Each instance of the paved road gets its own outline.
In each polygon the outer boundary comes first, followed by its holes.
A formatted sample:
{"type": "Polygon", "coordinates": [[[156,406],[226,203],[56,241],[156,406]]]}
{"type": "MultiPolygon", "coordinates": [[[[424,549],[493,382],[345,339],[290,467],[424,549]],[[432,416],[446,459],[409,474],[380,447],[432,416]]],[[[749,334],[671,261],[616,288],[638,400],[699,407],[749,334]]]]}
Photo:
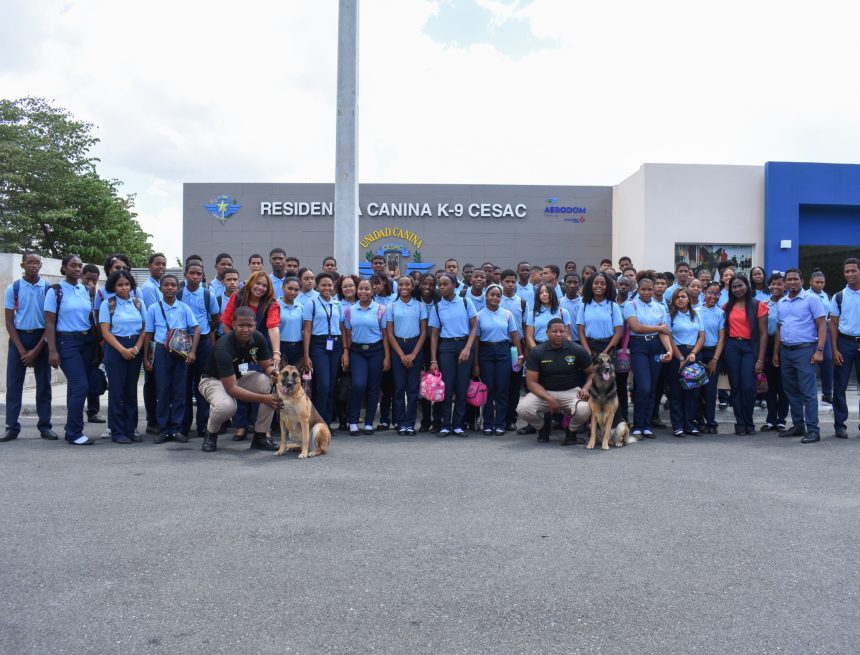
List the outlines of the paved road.
{"type": "Polygon", "coordinates": [[[317,460],[280,459],[229,441],[213,456],[199,452],[200,439],[187,444],[74,447],[38,439],[31,418],[18,441],[0,445],[0,553],[0,653],[639,653],[857,653],[860,642],[860,490],[860,438],[824,440],[811,446],[773,436],[739,437],[724,435],[679,439],[668,436],[606,452],[539,444],[521,437],[440,440],[431,436],[335,437],[331,454],[317,460]]]}

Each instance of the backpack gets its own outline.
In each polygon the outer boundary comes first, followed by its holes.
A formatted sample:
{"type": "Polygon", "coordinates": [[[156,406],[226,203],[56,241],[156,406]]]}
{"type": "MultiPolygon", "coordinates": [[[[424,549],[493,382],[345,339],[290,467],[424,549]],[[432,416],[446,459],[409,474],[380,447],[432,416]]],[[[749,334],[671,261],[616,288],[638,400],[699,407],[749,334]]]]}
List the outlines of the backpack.
{"type": "MultiPolygon", "coordinates": [[[[211,294],[209,288],[204,286],[203,288],[204,294],[204,304],[207,316],[207,320],[211,325],[211,314],[209,310],[210,305],[211,301],[211,294]]],[[[183,295],[184,295],[185,285],[183,284],[179,290],[176,297],[177,300],[182,301],[183,295]]],[[[220,301],[219,304],[219,310],[220,308],[220,301]]]]}
{"type": "MultiPolygon", "coordinates": [[[[113,296],[107,299],[109,310],[109,323],[111,330],[113,325],[113,319],[117,304],[116,296],[113,296]]],[[[145,319],[142,312],[142,306],[140,301],[135,295],[132,298],[135,308],[141,313],[141,327],[144,328],[145,324],[145,319]]]]}
{"type": "MultiPolygon", "coordinates": [[[[840,314],[841,316],[842,310],[843,291],[838,291],[834,296],[835,301],[840,314]]],[[[17,295],[16,297],[16,304],[17,302],[17,295]]]]}
{"type": "MultiPolygon", "coordinates": [[[[13,311],[17,312],[19,305],[19,293],[21,280],[19,278],[13,282],[13,288],[14,306],[13,311]]],[[[48,289],[52,287],[45,284],[45,295],[47,295],[48,289]]],[[[841,297],[840,299],[840,308],[841,306],[841,297]]],[[[62,294],[60,291],[60,298],[62,294]]]]}

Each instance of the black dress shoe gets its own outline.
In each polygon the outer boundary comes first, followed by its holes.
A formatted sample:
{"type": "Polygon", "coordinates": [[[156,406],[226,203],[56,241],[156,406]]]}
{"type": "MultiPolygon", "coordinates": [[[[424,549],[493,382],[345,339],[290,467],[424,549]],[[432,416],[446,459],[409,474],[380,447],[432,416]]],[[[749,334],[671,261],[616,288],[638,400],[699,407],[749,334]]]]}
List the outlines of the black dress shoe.
{"type": "Polygon", "coordinates": [[[17,439],[19,433],[11,430],[7,430],[3,436],[4,437],[0,437],[0,442],[6,442],[17,439]]]}
{"type": "Polygon", "coordinates": [[[544,443],[549,442],[550,437],[552,430],[552,423],[547,420],[538,432],[537,441],[540,443],[544,443]]]}
{"type": "Polygon", "coordinates": [[[512,431],[510,432],[516,431],[516,424],[512,422],[505,425],[505,431],[512,431]]]}
{"type": "Polygon", "coordinates": [[[166,434],[160,434],[153,440],[154,444],[158,444],[159,445],[165,443],[171,438],[170,435],[166,434]]]}
{"type": "Polygon", "coordinates": [[[197,430],[197,437],[205,438],[208,434],[208,430],[206,428],[202,428],[197,430]]]}
{"type": "Polygon", "coordinates": [[[173,438],[176,442],[183,443],[188,443],[189,439],[186,433],[182,432],[177,433],[173,433],[173,438]]]}
{"type": "Polygon", "coordinates": [[[800,440],[801,443],[811,443],[820,441],[820,437],[819,433],[815,432],[810,432],[800,440]]]}
{"type": "Polygon", "coordinates": [[[807,433],[805,426],[801,425],[797,425],[788,430],[779,433],[779,437],[805,437],[807,433]]]}
{"type": "Polygon", "coordinates": [[[652,417],[650,422],[652,428],[664,429],[668,426],[658,417],[652,417]]]}
{"type": "Polygon", "coordinates": [[[563,439],[561,440],[560,445],[564,446],[575,445],[581,441],[577,438],[576,433],[569,430],[567,430],[563,439]]]}
{"type": "Polygon", "coordinates": [[[145,432],[148,435],[156,436],[160,435],[160,433],[159,428],[155,425],[147,425],[145,432]]]}
{"type": "Polygon", "coordinates": [[[364,434],[369,436],[374,434],[374,430],[371,426],[366,426],[364,429],[364,434]]]}
{"type": "Polygon", "coordinates": [[[835,435],[833,435],[837,438],[843,439],[847,439],[848,438],[847,431],[845,427],[836,427],[835,430],[835,435]]]}
{"type": "Polygon", "coordinates": [[[517,430],[517,435],[525,435],[534,434],[538,431],[535,428],[527,424],[527,425],[517,430]]]}
{"type": "Polygon", "coordinates": [[[123,435],[122,436],[112,437],[111,439],[113,443],[122,444],[129,444],[133,443],[131,439],[123,435]]]}
{"type": "Polygon", "coordinates": [[[267,451],[277,451],[279,447],[264,433],[259,433],[255,432],[252,440],[249,449],[255,449],[267,451]]]}
{"type": "Polygon", "coordinates": [[[50,430],[40,432],[40,438],[48,440],[58,440],[58,435],[54,431],[50,430]]]}
{"type": "Polygon", "coordinates": [[[833,404],[833,397],[830,395],[822,395],[822,402],[826,403],[827,404],[833,404]]]}
{"type": "Polygon", "coordinates": [[[350,436],[355,436],[353,437],[360,436],[361,432],[358,430],[350,430],[349,432],[350,436]]]}
{"type": "Polygon", "coordinates": [[[217,435],[213,435],[210,433],[206,438],[205,436],[201,449],[204,452],[213,452],[217,450],[217,435]]]}
{"type": "Polygon", "coordinates": [[[141,435],[139,434],[133,434],[129,437],[132,442],[137,443],[141,443],[143,440],[141,435]]]}
{"type": "Polygon", "coordinates": [[[88,416],[87,420],[89,423],[93,423],[100,424],[106,423],[106,419],[101,416],[97,414],[89,416],[88,416]]]}
{"type": "Polygon", "coordinates": [[[420,424],[418,431],[418,433],[428,433],[430,430],[430,425],[428,424],[420,424]]]}

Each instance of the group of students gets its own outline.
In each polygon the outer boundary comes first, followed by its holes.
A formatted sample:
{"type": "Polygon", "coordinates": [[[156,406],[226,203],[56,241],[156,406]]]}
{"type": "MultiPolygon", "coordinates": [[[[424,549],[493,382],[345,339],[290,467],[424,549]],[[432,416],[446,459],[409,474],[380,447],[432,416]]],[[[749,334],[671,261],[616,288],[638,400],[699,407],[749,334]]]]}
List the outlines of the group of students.
{"type": "MultiPolygon", "coordinates": [[[[671,431],[677,437],[717,432],[718,375],[727,371],[732,405],[735,434],[752,434],[757,375],[767,377],[767,420],[759,430],[819,440],[815,374],[819,369],[825,397],[834,403],[837,437],[847,436],[846,389],[852,368],[860,368],[860,275],[856,258],[845,261],[846,288],[830,300],[823,291],[823,274],[814,273],[807,291],[798,269],[768,276],[757,266],[747,278],[730,263],[721,265],[717,279],[680,261],[672,274],[634,269],[629,258],[620,258],[617,272],[609,259],[578,271],[576,264],[536,266],[521,261],[514,270],[490,264],[460,267],[454,258],[434,273],[404,275],[389,271],[383,257],[373,257],[370,278],[338,273],[335,258],[326,258],[317,274],[277,247],[269,253],[270,274],[260,254],[250,256],[244,282],[229,253],[218,254],[210,284],[201,258],[193,255],[185,260],[183,279],[165,273],[167,258],[157,253],[148,260],[150,277],[138,288],[125,255],[111,254],[103,263],[107,282],[98,289],[99,271],[72,254],[62,258],[62,281],[50,286],[39,275],[41,257],[29,251],[22,256],[23,277],[6,288],[6,324],[10,335],[5,442],[18,437],[24,371],[35,369],[40,436],[57,440],[51,424],[50,367],[61,367],[68,381],[65,440],[72,445],[90,445],[96,440],[84,434],[85,404],[91,411],[100,361],[108,378],[108,434],[115,443],[138,443],[137,384],[143,366],[147,431],[156,442],[187,441],[194,423],[208,453],[223,425],[212,425],[207,392],[216,341],[233,330],[236,314],[251,317],[271,357],[269,373],[288,363],[299,367],[311,378],[312,400],[321,417],[336,430],[358,435],[393,428],[402,436],[423,432],[464,437],[477,428],[487,435],[531,434],[536,428],[516,425],[526,355],[547,340],[547,325],[562,322],[566,339],[615,359],[620,419],[631,424],[632,435],[653,438],[664,391],[669,396],[671,431]],[[423,373],[440,374],[445,384],[444,401],[432,405],[419,396],[420,379],[423,373]],[[706,385],[687,390],[678,373],[693,361],[708,368],[706,385]],[[487,402],[478,409],[466,404],[469,382],[476,377],[487,386],[487,402]],[[191,338],[185,357],[177,357],[168,344],[176,331],[185,331],[191,338]],[[634,409],[627,404],[632,373],[634,409]]],[[[255,423],[251,447],[274,450],[270,436],[277,420],[259,430],[258,404],[239,393],[229,405],[235,440],[244,440],[255,423]]]]}

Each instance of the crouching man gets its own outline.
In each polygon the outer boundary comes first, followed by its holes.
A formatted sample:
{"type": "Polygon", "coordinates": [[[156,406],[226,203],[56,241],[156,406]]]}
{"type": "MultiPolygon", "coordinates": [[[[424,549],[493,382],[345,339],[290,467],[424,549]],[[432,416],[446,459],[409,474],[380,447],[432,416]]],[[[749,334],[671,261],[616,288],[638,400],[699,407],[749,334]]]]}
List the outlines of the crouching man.
{"type": "Polygon", "coordinates": [[[273,413],[280,401],[270,391],[272,383],[276,381],[278,372],[272,361],[272,352],[262,334],[256,330],[256,315],[249,307],[240,307],[235,311],[232,330],[217,341],[210,355],[198,388],[211,407],[207,427],[208,434],[202,445],[203,452],[214,452],[217,448],[217,437],[226,421],[236,413],[237,401],[260,404],[250,449],[275,451],[279,447],[265,434],[272,422],[273,413]],[[263,372],[250,370],[251,365],[258,365],[263,372]]]}
{"type": "Polygon", "coordinates": [[[559,414],[563,412],[571,415],[570,424],[563,445],[575,442],[575,433],[589,420],[590,412],[588,401],[591,384],[592,362],[591,354],[584,348],[566,338],[564,322],[555,317],[547,325],[547,340],[529,352],[526,362],[526,380],[528,392],[520,401],[517,407],[517,415],[538,431],[537,442],[548,442],[551,431],[551,420],[547,415],[551,413],[559,414]]]}

